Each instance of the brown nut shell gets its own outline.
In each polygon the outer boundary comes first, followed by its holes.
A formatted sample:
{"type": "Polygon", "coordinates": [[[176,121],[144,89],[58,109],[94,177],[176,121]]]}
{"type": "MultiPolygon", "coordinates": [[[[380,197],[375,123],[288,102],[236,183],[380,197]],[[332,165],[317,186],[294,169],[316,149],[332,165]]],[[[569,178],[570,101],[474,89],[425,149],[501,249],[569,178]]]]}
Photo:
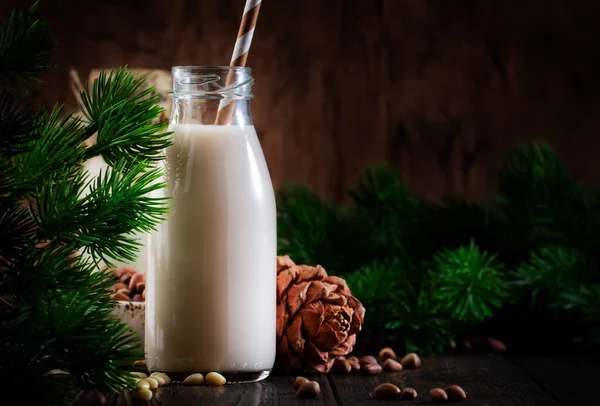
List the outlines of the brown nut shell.
{"type": "Polygon", "coordinates": [[[445,391],[447,395],[449,400],[454,401],[458,401],[463,400],[467,398],[467,396],[465,392],[460,386],[456,385],[452,385],[445,388],[445,391]]]}
{"type": "Polygon", "coordinates": [[[397,399],[399,394],[400,394],[400,390],[397,386],[390,383],[385,383],[378,385],[374,390],[373,395],[374,399],[387,400],[397,399]]]}
{"type": "Polygon", "coordinates": [[[318,382],[314,381],[311,381],[303,383],[296,392],[296,396],[300,398],[307,399],[312,399],[317,397],[320,393],[320,386],[318,382]]]}
{"type": "Polygon", "coordinates": [[[369,355],[362,357],[359,362],[361,366],[363,366],[369,364],[376,364],[378,363],[377,359],[373,356],[369,355]]]}
{"type": "Polygon", "coordinates": [[[415,369],[420,367],[421,365],[421,361],[419,357],[416,353],[409,353],[402,358],[401,363],[404,368],[411,369],[415,369]]]}
{"type": "Polygon", "coordinates": [[[361,367],[359,361],[356,357],[349,357],[348,359],[347,357],[347,361],[350,365],[351,366],[351,370],[355,372],[360,371],[361,367]]]}
{"type": "Polygon", "coordinates": [[[383,361],[390,358],[392,359],[396,359],[397,357],[394,351],[391,347],[386,347],[382,349],[381,349],[379,353],[379,358],[383,361]]]}
{"type": "Polygon", "coordinates": [[[350,373],[352,369],[352,368],[351,364],[347,361],[345,357],[341,356],[335,359],[332,368],[335,372],[346,373],[350,373]]]}
{"type": "Polygon", "coordinates": [[[136,272],[133,268],[127,267],[122,267],[120,268],[119,268],[114,271],[115,275],[117,278],[121,278],[123,275],[127,274],[131,275],[135,273],[136,272]]]}
{"type": "Polygon", "coordinates": [[[145,277],[143,273],[136,273],[131,276],[131,277],[129,281],[129,291],[133,291],[138,283],[146,282],[145,281],[145,277]]]}
{"type": "Polygon", "coordinates": [[[435,388],[430,390],[430,396],[433,403],[443,403],[447,401],[448,400],[448,396],[446,392],[443,389],[439,388],[435,388]]]}
{"type": "Polygon", "coordinates": [[[382,368],[381,365],[377,364],[367,364],[362,367],[363,372],[364,371],[370,375],[377,375],[381,373],[382,372],[382,368]]]}
{"type": "Polygon", "coordinates": [[[127,289],[128,287],[129,286],[123,283],[119,282],[112,285],[110,289],[116,291],[123,289],[127,289]]]}
{"type": "Polygon", "coordinates": [[[131,297],[130,299],[127,295],[125,295],[121,292],[117,292],[113,294],[110,297],[118,301],[131,301],[131,297]]]}
{"type": "Polygon", "coordinates": [[[297,376],[294,381],[293,386],[294,391],[297,391],[301,385],[307,382],[309,382],[309,379],[306,378],[301,376],[297,376]]]}
{"type": "Polygon", "coordinates": [[[400,399],[405,400],[413,400],[417,399],[417,391],[413,388],[403,388],[400,394],[400,399]]]}
{"type": "Polygon", "coordinates": [[[383,363],[383,369],[387,372],[397,372],[402,370],[403,368],[402,364],[395,360],[396,359],[388,358],[383,363]]]}

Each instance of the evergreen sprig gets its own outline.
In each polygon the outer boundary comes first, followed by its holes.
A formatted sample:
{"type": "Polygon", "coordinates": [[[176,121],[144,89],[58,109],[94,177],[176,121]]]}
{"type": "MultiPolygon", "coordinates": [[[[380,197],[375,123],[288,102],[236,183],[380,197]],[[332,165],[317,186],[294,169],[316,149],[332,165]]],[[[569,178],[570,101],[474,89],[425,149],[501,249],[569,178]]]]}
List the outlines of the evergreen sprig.
{"type": "Polygon", "coordinates": [[[432,203],[411,192],[397,169],[383,164],[366,169],[354,188],[349,191],[353,203],[349,206],[323,206],[319,196],[306,188],[286,190],[286,200],[295,204],[279,206],[280,254],[298,255],[299,262],[322,265],[333,273],[343,276],[354,294],[367,309],[367,317],[356,348],[368,350],[383,345],[430,354],[443,351],[456,336],[494,333],[498,338],[508,340],[509,346],[529,345],[529,351],[545,348],[570,345],[573,338],[566,333],[556,334],[556,324],[561,323],[575,337],[579,348],[600,350],[597,327],[600,321],[597,285],[600,281],[600,259],[596,251],[600,241],[600,206],[597,192],[573,179],[557,153],[548,144],[532,143],[515,149],[507,158],[499,173],[497,185],[487,205],[444,196],[440,203],[432,203]],[[332,212],[345,213],[325,227],[314,221],[332,212]],[[523,327],[516,332],[513,328],[516,319],[522,321],[523,327]],[[317,238],[305,238],[313,232],[317,238]]]}
{"type": "Polygon", "coordinates": [[[106,162],[112,165],[125,158],[133,157],[139,160],[157,161],[163,158],[162,152],[169,144],[169,138],[156,135],[165,129],[168,123],[164,122],[154,122],[155,118],[159,117],[162,110],[158,103],[160,95],[152,95],[154,88],[142,89],[145,79],[131,74],[124,69],[112,70],[109,75],[102,71],[99,76],[94,82],[90,93],[82,92],[82,111],[90,128],[97,131],[97,142],[87,150],[88,157],[101,154],[106,162]]]}
{"type": "Polygon", "coordinates": [[[508,295],[505,282],[502,277],[502,264],[497,263],[495,256],[482,251],[472,242],[469,247],[464,246],[454,250],[442,249],[433,256],[433,266],[428,275],[429,282],[432,286],[432,294],[440,304],[441,310],[447,312],[455,320],[461,322],[477,322],[482,321],[493,316],[493,310],[500,308],[508,295]]]}
{"type": "Polygon", "coordinates": [[[38,3],[26,10],[13,12],[0,27],[0,335],[0,387],[5,392],[28,393],[32,404],[69,405],[78,390],[114,391],[133,387],[134,379],[130,373],[134,362],[144,358],[137,336],[113,314],[115,304],[107,289],[112,283],[99,269],[101,262],[136,260],[139,244],[131,234],[154,230],[166,212],[166,198],[153,196],[164,186],[161,169],[155,164],[171,141],[164,123],[157,123],[161,110],[150,90],[142,90],[143,79],[123,68],[104,73],[82,94],[84,119],[79,119],[59,105],[51,108],[24,103],[27,86],[40,80],[42,72],[48,68],[47,59],[51,42],[47,24],[34,16],[38,3]],[[109,164],[99,175],[92,176],[85,165],[90,157],[109,164]],[[95,133],[98,141],[88,148],[85,143],[95,133]]]}
{"type": "Polygon", "coordinates": [[[578,348],[585,351],[596,350],[600,344],[600,284],[581,284],[578,286],[566,289],[559,294],[559,298],[551,305],[551,309],[555,311],[564,311],[568,316],[572,317],[580,323],[573,338],[573,344],[578,348]]]}
{"type": "Polygon", "coordinates": [[[564,290],[572,288],[576,285],[578,280],[591,270],[591,265],[585,263],[585,257],[581,251],[574,249],[557,246],[546,246],[530,252],[530,259],[521,263],[516,270],[512,272],[513,279],[511,283],[516,294],[514,299],[521,303],[529,301],[532,307],[544,307],[559,297],[564,290]]]}
{"type": "Polygon", "coordinates": [[[340,212],[332,203],[320,197],[316,193],[301,185],[290,184],[285,188],[277,192],[278,230],[278,245],[280,250],[284,251],[299,263],[310,263],[307,261],[316,261],[312,263],[327,263],[333,268],[337,268],[337,263],[334,246],[338,228],[340,212]]]}
{"type": "Polygon", "coordinates": [[[30,85],[41,80],[41,75],[51,67],[48,62],[50,52],[53,46],[49,25],[44,21],[37,18],[39,2],[35,3],[25,10],[14,10],[2,24],[0,28],[0,86],[8,87],[23,84],[30,85]]]}

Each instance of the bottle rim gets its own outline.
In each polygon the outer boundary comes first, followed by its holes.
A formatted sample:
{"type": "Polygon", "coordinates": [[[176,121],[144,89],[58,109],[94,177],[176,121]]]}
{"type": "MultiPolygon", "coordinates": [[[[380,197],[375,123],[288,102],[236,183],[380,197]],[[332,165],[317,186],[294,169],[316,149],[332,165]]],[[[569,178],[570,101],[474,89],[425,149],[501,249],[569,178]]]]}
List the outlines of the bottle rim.
{"type": "Polygon", "coordinates": [[[251,87],[254,82],[250,67],[228,66],[182,66],[172,66],[172,92],[168,95],[173,98],[229,99],[233,100],[248,99],[253,97],[251,87]]]}

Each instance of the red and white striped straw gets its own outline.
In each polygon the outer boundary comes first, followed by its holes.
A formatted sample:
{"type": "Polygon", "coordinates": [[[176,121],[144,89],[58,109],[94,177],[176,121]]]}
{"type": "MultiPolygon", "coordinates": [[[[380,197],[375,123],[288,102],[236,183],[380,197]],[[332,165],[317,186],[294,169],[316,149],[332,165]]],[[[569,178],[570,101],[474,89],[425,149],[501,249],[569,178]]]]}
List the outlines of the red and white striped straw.
{"type": "MultiPolygon", "coordinates": [[[[258,18],[262,0],[246,0],[245,5],[230,64],[230,66],[234,66],[245,67],[258,18]]],[[[232,118],[234,104],[231,99],[222,99],[219,105],[219,109],[216,116],[215,124],[227,124],[232,118]]],[[[230,71],[225,86],[229,86],[234,76],[230,71]]]]}

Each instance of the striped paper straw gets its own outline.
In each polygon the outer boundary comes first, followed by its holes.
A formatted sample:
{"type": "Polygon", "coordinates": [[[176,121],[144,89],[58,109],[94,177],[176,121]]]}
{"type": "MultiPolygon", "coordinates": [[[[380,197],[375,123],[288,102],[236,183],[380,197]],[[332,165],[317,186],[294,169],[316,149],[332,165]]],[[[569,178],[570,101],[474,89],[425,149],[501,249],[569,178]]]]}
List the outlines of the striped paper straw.
{"type": "MultiPolygon", "coordinates": [[[[238,66],[242,67],[246,65],[249,52],[257,21],[262,0],[247,0],[245,6],[237,36],[235,45],[230,63],[230,66],[238,66]]],[[[233,100],[229,99],[222,99],[219,104],[219,108],[215,123],[218,124],[226,124],[231,120],[233,112],[234,104],[233,100]]],[[[226,82],[226,86],[230,86],[234,75],[230,72],[226,82]]]]}

